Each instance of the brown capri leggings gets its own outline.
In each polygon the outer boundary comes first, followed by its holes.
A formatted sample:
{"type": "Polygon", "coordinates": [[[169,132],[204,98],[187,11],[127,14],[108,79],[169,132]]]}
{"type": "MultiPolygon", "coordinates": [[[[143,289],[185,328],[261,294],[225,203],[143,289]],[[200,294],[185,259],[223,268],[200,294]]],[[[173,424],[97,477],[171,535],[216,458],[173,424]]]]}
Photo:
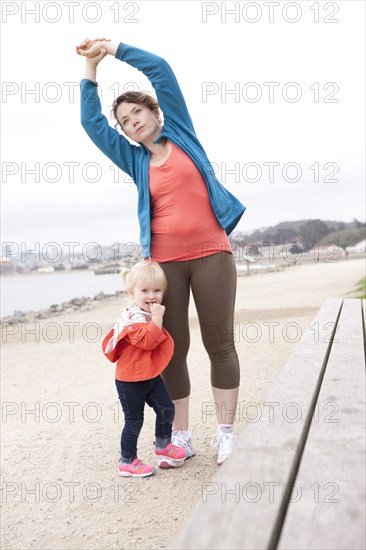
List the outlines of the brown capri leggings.
{"type": "Polygon", "coordinates": [[[166,311],[164,315],[164,326],[171,335],[174,341],[175,347],[174,355],[168,366],[162,373],[163,379],[172,400],[187,397],[190,393],[190,382],[187,364],[187,358],[190,342],[189,321],[188,308],[191,288],[199,319],[202,340],[210,359],[211,365],[211,386],[222,389],[232,389],[238,387],[240,376],[238,357],[235,348],[233,326],[236,289],[236,268],[233,255],[224,251],[216,254],[194,260],[165,262],[160,264],[166,275],[168,282],[168,290],[163,302],[166,307],[166,311]]]}

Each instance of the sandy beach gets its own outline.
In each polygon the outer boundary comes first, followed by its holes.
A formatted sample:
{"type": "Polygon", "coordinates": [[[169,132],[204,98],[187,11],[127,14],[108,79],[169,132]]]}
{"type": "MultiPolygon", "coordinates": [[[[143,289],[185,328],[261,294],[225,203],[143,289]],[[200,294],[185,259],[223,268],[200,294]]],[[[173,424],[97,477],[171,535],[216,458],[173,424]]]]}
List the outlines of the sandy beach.
{"type": "MultiPolygon", "coordinates": [[[[202,498],[202,484],[210,480],[217,470],[215,451],[209,444],[216,430],[215,416],[210,387],[209,362],[202,343],[194,305],[191,300],[191,345],[189,360],[192,387],[190,417],[197,454],[177,470],[158,470],[154,477],[137,480],[124,479],[117,476],[120,434],[123,418],[114,384],[114,366],[102,356],[101,341],[119,314],[121,299],[113,298],[86,311],[65,313],[38,322],[4,326],[2,334],[2,438],[1,546],[4,550],[149,549],[169,548],[189,515],[195,502],[202,498]]],[[[356,297],[355,287],[365,272],[365,258],[289,266],[279,271],[238,277],[235,323],[236,344],[241,366],[241,381],[236,428],[239,434],[251,420],[249,403],[260,404],[302,335],[327,297],[356,297]]],[[[153,451],[155,414],[146,406],[145,422],[139,441],[139,456],[149,463],[156,463],[153,451]]]]}

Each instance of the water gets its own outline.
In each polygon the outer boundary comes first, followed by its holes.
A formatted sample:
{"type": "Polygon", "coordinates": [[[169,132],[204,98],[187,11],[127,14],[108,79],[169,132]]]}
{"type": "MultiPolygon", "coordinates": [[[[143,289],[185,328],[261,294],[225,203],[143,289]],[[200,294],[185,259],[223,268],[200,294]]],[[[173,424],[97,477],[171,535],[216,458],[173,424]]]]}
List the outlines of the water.
{"type": "MultiPolygon", "coordinates": [[[[76,297],[86,296],[92,298],[100,292],[111,294],[124,289],[120,273],[116,273],[96,276],[92,270],[52,272],[50,274],[42,273],[23,275],[9,275],[1,277],[1,300],[0,317],[11,315],[17,310],[26,311],[36,311],[47,308],[54,304],[60,304],[76,297]]],[[[254,264],[250,270],[266,269],[271,266],[261,266],[254,264]]],[[[247,267],[243,265],[237,265],[238,273],[247,271],[247,267]]]]}
{"type": "Polygon", "coordinates": [[[60,304],[71,299],[84,296],[92,298],[101,291],[107,294],[113,294],[118,290],[124,289],[120,274],[116,273],[96,276],[92,270],[81,270],[79,271],[71,271],[22,275],[9,275],[1,277],[1,317],[12,315],[16,310],[27,311],[36,311],[47,308],[54,304],[60,304]]]}

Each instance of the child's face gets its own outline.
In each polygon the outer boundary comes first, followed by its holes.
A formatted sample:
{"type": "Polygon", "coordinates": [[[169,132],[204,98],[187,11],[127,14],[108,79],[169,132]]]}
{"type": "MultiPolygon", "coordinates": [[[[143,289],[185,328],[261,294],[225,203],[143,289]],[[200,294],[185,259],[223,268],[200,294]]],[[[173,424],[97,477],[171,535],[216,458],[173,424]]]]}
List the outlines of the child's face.
{"type": "Polygon", "coordinates": [[[150,312],[150,305],[153,303],[161,304],[163,297],[164,292],[162,288],[145,287],[141,288],[137,287],[132,289],[130,293],[133,297],[135,302],[139,307],[145,311],[150,312]]]}

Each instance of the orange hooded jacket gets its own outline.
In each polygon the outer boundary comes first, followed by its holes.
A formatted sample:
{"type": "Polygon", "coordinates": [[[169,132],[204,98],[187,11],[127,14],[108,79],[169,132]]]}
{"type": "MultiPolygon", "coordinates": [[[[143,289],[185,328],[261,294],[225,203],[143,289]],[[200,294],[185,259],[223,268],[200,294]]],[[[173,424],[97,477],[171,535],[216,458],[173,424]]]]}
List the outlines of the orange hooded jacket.
{"type": "Polygon", "coordinates": [[[113,363],[117,361],[115,376],[116,380],[131,382],[149,380],[159,375],[167,366],[174,352],[174,344],[172,338],[165,328],[161,329],[151,321],[151,315],[134,305],[123,309],[121,317],[117,319],[113,329],[107,334],[102,343],[102,349],[105,356],[113,363]]]}

